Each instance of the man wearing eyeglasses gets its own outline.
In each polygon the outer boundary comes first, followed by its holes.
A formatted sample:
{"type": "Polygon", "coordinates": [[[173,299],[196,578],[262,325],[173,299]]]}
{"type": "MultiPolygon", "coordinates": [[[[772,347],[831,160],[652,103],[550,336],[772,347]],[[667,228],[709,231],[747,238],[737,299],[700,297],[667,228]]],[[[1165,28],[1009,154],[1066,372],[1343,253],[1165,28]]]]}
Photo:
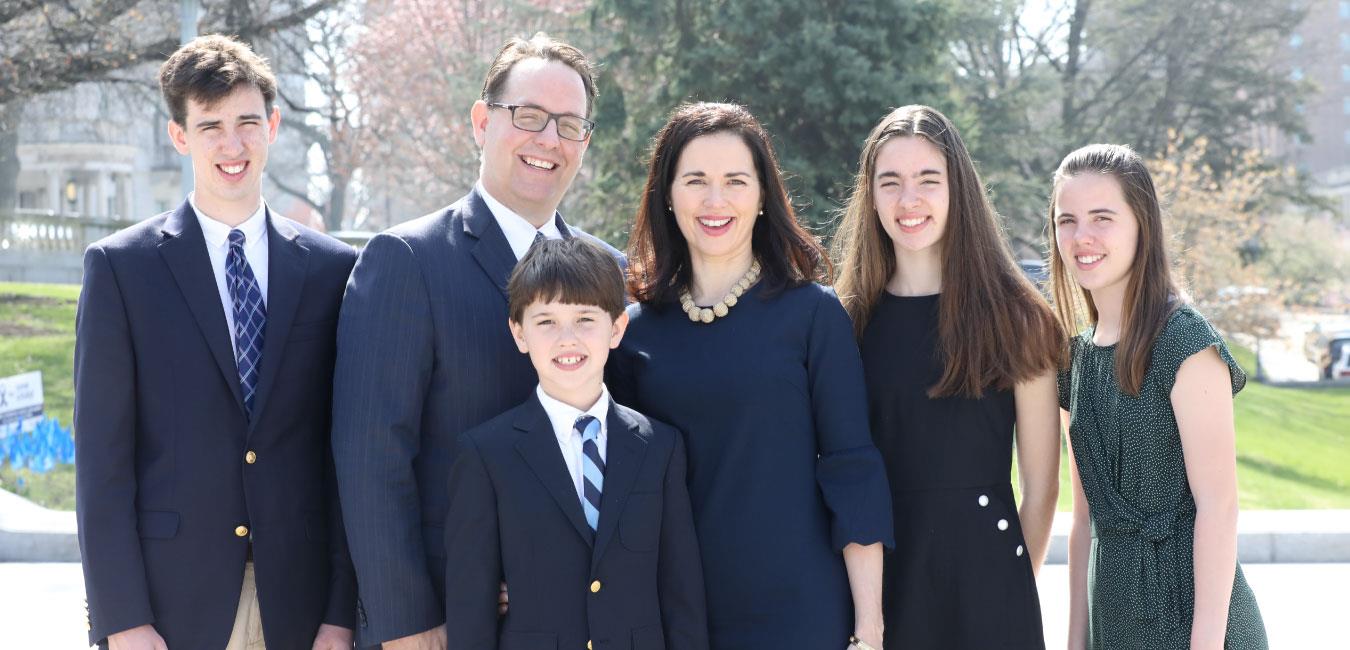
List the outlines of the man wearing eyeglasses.
{"type": "MultiPolygon", "coordinates": [[[[516,263],[536,240],[591,236],[565,223],[556,210],[581,165],[594,123],[590,121],[596,90],[592,66],[578,49],[540,34],[530,39],[510,39],[499,52],[488,70],[480,99],[472,106],[470,117],[481,152],[480,177],[472,192],[447,208],[388,230],[372,239],[362,253],[348,283],[338,329],[338,352],[334,383],[333,446],[346,528],[358,581],[358,645],[424,649],[445,648],[444,609],[445,559],[443,522],[450,498],[447,477],[458,435],[525,400],[538,382],[528,358],[518,352],[507,326],[507,280],[516,263]]],[[[621,263],[623,255],[601,242],[621,263]]]]}

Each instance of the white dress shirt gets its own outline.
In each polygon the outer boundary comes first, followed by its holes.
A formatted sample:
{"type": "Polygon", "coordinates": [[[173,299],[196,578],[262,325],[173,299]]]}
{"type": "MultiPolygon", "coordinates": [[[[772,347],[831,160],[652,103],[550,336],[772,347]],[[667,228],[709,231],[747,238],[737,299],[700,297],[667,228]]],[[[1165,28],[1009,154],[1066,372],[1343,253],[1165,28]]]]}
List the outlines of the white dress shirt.
{"type": "Polygon", "coordinates": [[[232,229],[241,230],[245,236],[244,255],[258,283],[265,307],[268,300],[268,257],[266,212],[265,203],[260,201],[258,208],[247,220],[233,228],[206,215],[196,206],[194,194],[190,193],[188,199],[200,224],[227,323],[232,350],[235,346],[235,331],[233,303],[228,289],[226,264],[229,248],[229,234],[232,229]]]}
{"type": "Polygon", "coordinates": [[[533,224],[498,201],[487,192],[481,181],[476,183],[476,189],[488,207],[505,236],[518,262],[528,252],[537,233],[543,233],[547,239],[561,239],[562,235],[558,228],[556,215],[548,220],[541,228],[535,228],[533,224]]]}
{"type": "Polygon", "coordinates": [[[602,384],[600,398],[588,409],[583,411],[553,398],[546,394],[541,385],[535,390],[550,420],[578,496],[579,501],[584,499],[582,464],[583,464],[583,439],[580,432],[575,431],[574,426],[577,419],[584,414],[593,416],[600,422],[601,426],[596,442],[602,462],[607,460],[607,416],[610,398],[606,387],[602,384]]]}

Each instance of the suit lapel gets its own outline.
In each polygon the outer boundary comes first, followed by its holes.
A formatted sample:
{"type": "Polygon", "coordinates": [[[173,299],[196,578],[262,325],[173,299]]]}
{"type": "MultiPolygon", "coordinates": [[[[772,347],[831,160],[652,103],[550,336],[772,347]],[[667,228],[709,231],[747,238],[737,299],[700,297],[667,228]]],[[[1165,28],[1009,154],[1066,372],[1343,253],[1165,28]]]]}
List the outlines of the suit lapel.
{"type": "Polygon", "coordinates": [[[475,188],[465,199],[465,213],[463,220],[466,233],[477,240],[472,249],[473,257],[495,286],[506,296],[508,279],[517,261],[504,234],[490,210],[475,188]]]}
{"type": "Polygon", "coordinates": [[[273,384],[278,373],[288,335],[296,313],[306,274],[309,251],[297,241],[298,231],[285,220],[274,218],[269,209],[266,216],[268,237],[268,295],[262,354],[253,416],[248,429],[251,434],[264,411],[273,384]]]}
{"type": "MultiPolygon", "coordinates": [[[[477,241],[472,250],[473,257],[495,285],[506,297],[509,278],[517,262],[515,255],[499,224],[475,187],[465,198],[464,231],[477,241]]],[[[562,237],[568,239],[574,237],[575,233],[564,221],[559,213],[555,212],[555,222],[562,237]]]]}
{"type": "Polygon", "coordinates": [[[169,268],[241,413],[244,409],[241,389],[226,319],[201,229],[196,214],[187,200],[166,221],[162,231],[165,238],[157,247],[169,268]]]}
{"type": "Polygon", "coordinates": [[[570,239],[576,236],[569,225],[565,223],[560,213],[555,212],[555,223],[561,235],[565,239],[570,239]]]}
{"type": "Polygon", "coordinates": [[[584,517],[580,501],[568,470],[550,421],[537,396],[532,392],[514,423],[515,428],[525,433],[516,443],[517,449],[577,531],[588,544],[593,544],[593,534],[584,517]]]}
{"type": "Polygon", "coordinates": [[[592,566],[599,562],[615,532],[619,517],[645,458],[647,443],[640,436],[638,424],[617,408],[615,403],[611,398],[607,420],[607,444],[604,482],[596,541],[593,551],[592,566]]]}

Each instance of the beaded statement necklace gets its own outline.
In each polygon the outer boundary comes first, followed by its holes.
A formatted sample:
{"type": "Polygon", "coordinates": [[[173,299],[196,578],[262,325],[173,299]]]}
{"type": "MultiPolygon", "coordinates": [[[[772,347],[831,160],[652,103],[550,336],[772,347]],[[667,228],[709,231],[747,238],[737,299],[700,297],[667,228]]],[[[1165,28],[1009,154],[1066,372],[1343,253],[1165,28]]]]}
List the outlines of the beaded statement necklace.
{"type": "Polygon", "coordinates": [[[740,279],[722,299],[711,307],[700,308],[694,302],[688,288],[684,289],[680,294],[681,306],[692,322],[712,323],[716,318],[727,316],[729,309],[735,305],[742,294],[758,280],[761,270],[759,262],[754,260],[744,276],[740,279]]]}

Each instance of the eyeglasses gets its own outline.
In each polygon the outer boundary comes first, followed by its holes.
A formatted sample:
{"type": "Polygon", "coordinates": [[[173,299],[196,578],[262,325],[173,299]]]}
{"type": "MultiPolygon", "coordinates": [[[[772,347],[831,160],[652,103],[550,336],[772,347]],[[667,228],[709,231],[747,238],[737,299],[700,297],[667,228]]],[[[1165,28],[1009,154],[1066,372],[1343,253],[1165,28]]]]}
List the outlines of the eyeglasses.
{"type": "Polygon", "coordinates": [[[488,102],[489,107],[506,109],[511,112],[513,127],[530,132],[542,132],[550,121],[556,121],[558,134],[561,138],[574,141],[585,141],[595,127],[594,122],[575,115],[550,113],[535,106],[488,102]]]}

